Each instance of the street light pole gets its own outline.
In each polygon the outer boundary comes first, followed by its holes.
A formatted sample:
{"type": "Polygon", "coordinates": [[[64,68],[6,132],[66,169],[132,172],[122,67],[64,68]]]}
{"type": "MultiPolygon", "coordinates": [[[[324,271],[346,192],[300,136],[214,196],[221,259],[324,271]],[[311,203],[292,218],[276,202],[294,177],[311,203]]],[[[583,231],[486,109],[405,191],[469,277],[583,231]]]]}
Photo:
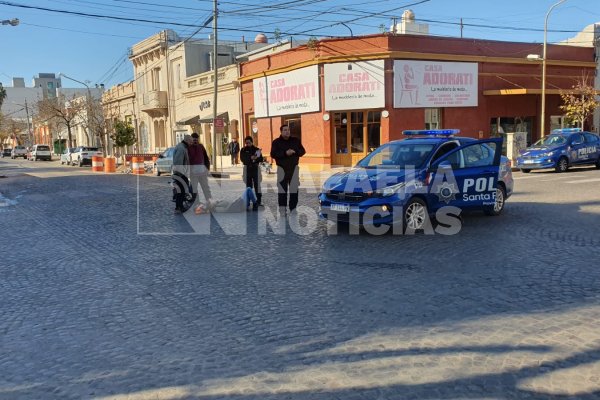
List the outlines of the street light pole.
{"type": "Polygon", "coordinates": [[[217,36],[218,30],[217,22],[218,8],[217,0],[213,0],[213,67],[214,81],[213,106],[213,112],[212,131],[211,140],[213,149],[212,154],[212,164],[215,171],[217,167],[217,156],[216,129],[217,109],[218,91],[218,40],[217,36]]]}
{"type": "MultiPolygon", "coordinates": [[[[88,120],[88,125],[90,125],[89,120],[91,112],[91,99],[92,101],[91,91],[89,85],[86,83],[75,79],[68,76],[63,73],[59,73],[59,77],[63,77],[75,82],[82,84],[87,88],[87,96],[86,103],[87,113],[86,117],[88,120]]],[[[89,144],[89,133],[88,135],[88,146],[89,144]]],[[[95,146],[94,142],[91,146],[95,146]]],[[[71,144],[68,145],[71,146],[71,144]]]]}
{"type": "Polygon", "coordinates": [[[541,105],[541,121],[540,125],[541,129],[541,137],[543,138],[545,135],[545,108],[546,74],[547,52],[547,28],[549,16],[553,9],[561,4],[567,0],[560,0],[560,1],[551,6],[547,13],[545,17],[544,30],[543,54],[542,57],[542,82],[541,105]]]}

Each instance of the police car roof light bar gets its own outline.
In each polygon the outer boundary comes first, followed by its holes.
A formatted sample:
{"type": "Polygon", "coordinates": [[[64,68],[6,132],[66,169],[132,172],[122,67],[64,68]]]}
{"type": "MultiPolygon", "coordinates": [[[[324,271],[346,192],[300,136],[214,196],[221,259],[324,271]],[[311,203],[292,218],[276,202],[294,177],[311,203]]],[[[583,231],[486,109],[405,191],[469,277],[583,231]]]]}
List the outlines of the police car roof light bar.
{"type": "Polygon", "coordinates": [[[404,130],[402,134],[410,136],[416,135],[431,136],[451,136],[460,133],[459,129],[436,129],[432,130],[404,130]]]}
{"type": "Polygon", "coordinates": [[[574,133],[578,132],[582,132],[582,129],[580,128],[565,128],[561,129],[555,129],[551,132],[553,133],[562,134],[574,133]]]}

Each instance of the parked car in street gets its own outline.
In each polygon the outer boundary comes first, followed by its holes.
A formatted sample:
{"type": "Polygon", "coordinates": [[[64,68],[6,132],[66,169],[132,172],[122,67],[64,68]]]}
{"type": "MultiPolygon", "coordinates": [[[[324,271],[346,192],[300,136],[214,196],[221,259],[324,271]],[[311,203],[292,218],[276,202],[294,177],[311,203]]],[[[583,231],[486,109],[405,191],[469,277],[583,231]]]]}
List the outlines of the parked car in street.
{"type": "Polygon", "coordinates": [[[566,172],[571,166],[584,165],[594,165],[600,169],[600,137],[594,133],[582,131],[580,128],[555,129],[551,134],[542,138],[521,153],[516,162],[516,167],[525,173],[529,173],[534,169],[555,169],[556,172],[566,172]]]}
{"type": "Polygon", "coordinates": [[[2,155],[1,153],[2,158],[9,157],[11,157],[12,149],[13,148],[4,148],[2,151],[2,155]]]}
{"type": "Polygon", "coordinates": [[[28,159],[32,161],[43,160],[51,161],[51,151],[49,145],[39,144],[35,144],[28,153],[28,159]]]}
{"type": "Polygon", "coordinates": [[[73,152],[71,156],[71,164],[81,167],[84,165],[92,165],[92,156],[103,156],[102,151],[98,147],[94,147],[78,146],[73,152]]]}
{"type": "Polygon", "coordinates": [[[25,160],[27,157],[27,153],[28,151],[26,147],[21,145],[18,145],[14,147],[11,152],[11,158],[14,159],[18,157],[23,157],[25,160]]]}
{"type": "Polygon", "coordinates": [[[60,160],[61,164],[65,164],[68,165],[72,164],[72,155],[74,152],[76,148],[72,147],[70,148],[66,148],[60,156],[60,160]]]}
{"type": "Polygon", "coordinates": [[[172,165],[173,161],[174,147],[169,147],[171,148],[166,149],[163,153],[159,155],[157,160],[155,161],[154,168],[154,172],[156,176],[159,176],[164,173],[172,174],[172,165]]]}
{"type": "Polygon", "coordinates": [[[503,211],[506,199],[513,193],[513,180],[510,160],[501,155],[503,138],[477,140],[466,137],[457,137],[458,130],[424,130],[420,131],[404,131],[406,139],[389,142],[377,148],[351,169],[334,175],[327,179],[319,196],[321,217],[344,223],[366,226],[393,225],[402,223],[403,229],[423,230],[430,218],[444,206],[454,206],[461,210],[481,210],[490,215],[499,215],[503,211]]]}

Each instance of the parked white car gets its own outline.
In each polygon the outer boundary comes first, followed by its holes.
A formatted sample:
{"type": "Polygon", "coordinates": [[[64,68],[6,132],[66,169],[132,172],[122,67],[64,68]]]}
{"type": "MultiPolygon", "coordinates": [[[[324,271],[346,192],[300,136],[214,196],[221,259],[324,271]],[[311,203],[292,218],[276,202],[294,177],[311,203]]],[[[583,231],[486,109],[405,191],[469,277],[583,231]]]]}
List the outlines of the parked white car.
{"type": "Polygon", "coordinates": [[[92,165],[92,156],[98,156],[102,157],[103,155],[99,148],[95,147],[90,147],[80,146],[76,148],[71,156],[71,164],[76,165],[80,167],[84,165],[92,165]]]}
{"type": "Polygon", "coordinates": [[[51,161],[51,151],[49,146],[47,145],[41,144],[37,144],[32,147],[32,148],[29,153],[29,160],[34,161],[40,160],[44,160],[51,161]]]}
{"type": "Polygon", "coordinates": [[[18,157],[23,157],[25,160],[27,157],[27,149],[26,147],[21,145],[16,145],[12,150],[11,154],[11,158],[14,159],[18,157]]]}
{"type": "Polygon", "coordinates": [[[72,156],[76,148],[72,147],[73,148],[66,148],[62,154],[61,153],[60,160],[61,164],[65,164],[69,165],[72,164],[72,156]]]}

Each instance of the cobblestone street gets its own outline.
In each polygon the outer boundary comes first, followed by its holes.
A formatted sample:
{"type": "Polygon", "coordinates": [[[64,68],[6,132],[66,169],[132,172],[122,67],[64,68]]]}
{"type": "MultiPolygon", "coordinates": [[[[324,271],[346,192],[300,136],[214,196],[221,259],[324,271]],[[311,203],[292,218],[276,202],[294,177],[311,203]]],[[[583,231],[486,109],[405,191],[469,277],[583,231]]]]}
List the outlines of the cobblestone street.
{"type": "MultiPolygon", "coordinates": [[[[89,168],[61,167],[57,164],[1,160],[0,171],[0,225],[2,229],[0,279],[0,399],[300,399],[600,399],[600,170],[579,167],[561,175],[553,172],[515,173],[515,191],[501,216],[466,215],[459,235],[372,235],[345,231],[329,234],[325,222],[319,221],[308,235],[295,233],[288,222],[284,234],[260,233],[265,218],[275,214],[276,195],[271,189],[265,196],[266,210],[209,224],[208,231],[201,232],[210,216],[174,215],[168,177],[137,176],[92,174],[89,168]],[[242,219],[249,234],[226,234],[241,229],[242,219]]],[[[300,204],[318,210],[315,185],[303,182],[300,204]]],[[[222,194],[212,180],[216,196],[243,190],[241,181],[225,181],[222,194]]]]}

